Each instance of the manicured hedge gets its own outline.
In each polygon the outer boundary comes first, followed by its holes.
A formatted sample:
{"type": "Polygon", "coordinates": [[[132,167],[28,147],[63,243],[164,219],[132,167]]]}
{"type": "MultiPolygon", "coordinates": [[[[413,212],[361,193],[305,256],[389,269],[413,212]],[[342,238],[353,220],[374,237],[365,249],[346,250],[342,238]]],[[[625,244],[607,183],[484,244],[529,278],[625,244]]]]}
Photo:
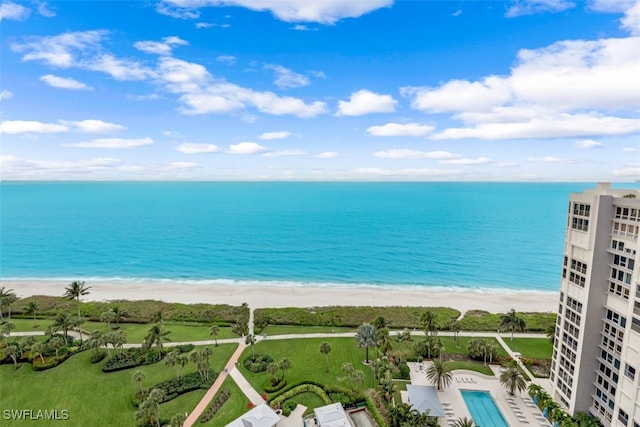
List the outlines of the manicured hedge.
{"type": "Polygon", "coordinates": [[[145,359],[145,354],[143,353],[141,348],[130,348],[123,352],[115,354],[106,362],[102,368],[102,371],[106,373],[110,372],[114,372],[139,366],[143,364],[145,359]]]}
{"type": "Polygon", "coordinates": [[[255,356],[250,356],[244,359],[243,364],[245,368],[252,372],[257,373],[266,371],[268,365],[273,362],[273,358],[267,355],[256,353],[255,356]]]}
{"type": "Polygon", "coordinates": [[[315,393],[317,395],[322,399],[325,404],[331,404],[332,402],[328,395],[325,392],[322,387],[315,384],[307,383],[297,386],[279,395],[270,401],[270,405],[274,407],[295,396],[302,393],[307,392],[315,393]]]}
{"type": "Polygon", "coordinates": [[[200,418],[200,423],[205,423],[212,419],[217,412],[226,402],[230,398],[231,392],[227,389],[223,389],[209,405],[205,411],[200,418]]]}
{"type": "Polygon", "coordinates": [[[199,389],[209,389],[217,377],[217,374],[212,372],[209,380],[205,381],[202,380],[198,372],[193,372],[184,376],[160,383],[150,388],[152,390],[156,388],[161,389],[165,392],[165,397],[163,403],[171,400],[182,394],[199,389]]]}

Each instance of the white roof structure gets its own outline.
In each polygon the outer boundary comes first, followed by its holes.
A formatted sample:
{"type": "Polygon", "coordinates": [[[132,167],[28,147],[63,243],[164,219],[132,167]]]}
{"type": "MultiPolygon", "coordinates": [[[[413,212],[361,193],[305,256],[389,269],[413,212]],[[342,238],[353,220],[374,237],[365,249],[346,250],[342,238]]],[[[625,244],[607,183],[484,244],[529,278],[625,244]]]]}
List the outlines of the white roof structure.
{"type": "Polygon", "coordinates": [[[332,404],[317,408],[313,411],[320,427],[353,427],[344,409],[340,403],[332,404]]]}
{"type": "Polygon", "coordinates": [[[412,407],[422,413],[429,411],[429,416],[438,417],[444,416],[444,411],[437,394],[437,390],[433,386],[421,385],[413,385],[409,384],[407,387],[409,403],[413,406],[412,407]]]}
{"type": "Polygon", "coordinates": [[[280,421],[280,417],[265,403],[262,403],[249,411],[242,416],[231,422],[225,427],[274,427],[280,421]]]}

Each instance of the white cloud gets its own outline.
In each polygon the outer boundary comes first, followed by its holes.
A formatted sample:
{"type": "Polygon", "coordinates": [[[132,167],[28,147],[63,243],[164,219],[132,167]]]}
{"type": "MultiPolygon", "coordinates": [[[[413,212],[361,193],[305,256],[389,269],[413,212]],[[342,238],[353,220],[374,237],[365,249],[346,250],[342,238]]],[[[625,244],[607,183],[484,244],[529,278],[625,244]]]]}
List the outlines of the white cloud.
{"type": "Polygon", "coordinates": [[[638,149],[634,147],[624,147],[623,150],[623,152],[627,152],[627,153],[631,152],[635,152],[639,150],[638,149]]]}
{"type": "Polygon", "coordinates": [[[195,27],[199,29],[210,28],[211,28],[217,25],[216,24],[204,22],[199,22],[195,24],[195,27]]]}
{"type": "Polygon", "coordinates": [[[310,84],[310,80],[304,75],[296,73],[289,69],[283,66],[274,64],[266,64],[264,67],[265,69],[274,71],[276,75],[276,79],[274,82],[275,85],[280,88],[294,88],[306,86],[310,84]]]}
{"type": "Polygon", "coordinates": [[[206,6],[241,6],[256,11],[269,11],[280,20],[287,22],[317,22],[323,24],[334,24],[341,19],[358,17],[380,8],[391,6],[394,0],[324,0],[320,1],[296,0],[168,0],[161,4],[163,7],[161,13],[169,14],[174,13],[177,18],[191,17],[196,18],[200,15],[193,9],[206,6]]]}
{"type": "Polygon", "coordinates": [[[213,153],[221,151],[218,146],[211,144],[184,143],[178,146],[177,150],[183,153],[188,154],[213,153]]]}
{"type": "Polygon", "coordinates": [[[161,131],[162,135],[172,138],[184,138],[184,134],[183,136],[181,133],[174,131],[161,131]]]}
{"type": "Polygon", "coordinates": [[[40,80],[52,87],[65,89],[76,90],[90,90],[94,88],[85,84],[72,78],[68,78],[56,76],[51,74],[40,76],[40,80]]]}
{"type": "Polygon", "coordinates": [[[382,177],[399,179],[422,178],[442,178],[463,175],[465,171],[459,170],[447,170],[424,168],[409,168],[397,170],[392,170],[377,168],[359,168],[353,171],[360,175],[372,178],[382,177]]]}
{"type": "Polygon", "coordinates": [[[110,75],[117,80],[144,80],[154,75],[154,72],[149,68],[136,61],[125,59],[117,58],[110,54],[102,54],[93,60],[83,65],[83,67],[91,70],[104,72],[110,75]]]}
{"type": "Polygon", "coordinates": [[[258,139],[267,140],[284,139],[290,137],[291,133],[287,131],[275,131],[273,132],[266,132],[260,135],[258,139]]]}
{"type": "Polygon", "coordinates": [[[585,140],[576,141],[575,144],[578,149],[589,149],[593,148],[602,147],[602,143],[599,142],[594,140],[589,139],[585,139],[585,140]]]}
{"type": "Polygon", "coordinates": [[[56,14],[53,10],[49,9],[49,5],[45,2],[43,2],[38,5],[38,13],[43,16],[51,18],[56,16],[56,14]]]}
{"type": "Polygon", "coordinates": [[[373,157],[395,159],[449,159],[461,156],[445,151],[432,151],[428,152],[409,149],[387,149],[389,150],[380,151],[373,153],[373,157]]]}
{"type": "Polygon", "coordinates": [[[67,126],[73,126],[76,131],[84,133],[108,133],[121,131],[127,129],[125,126],[100,120],[92,119],[88,119],[80,121],[68,121],[60,120],[60,123],[67,126]]]}
{"type": "Polygon", "coordinates": [[[134,139],[118,138],[100,138],[82,142],[67,144],[62,145],[66,147],[91,148],[116,149],[127,149],[153,144],[153,140],[147,137],[145,138],[134,139]]]}
{"type": "Polygon", "coordinates": [[[640,1],[636,1],[629,9],[625,11],[625,16],[621,19],[621,26],[631,34],[635,36],[640,35],[640,1]]]}
{"type": "Polygon", "coordinates": [[[170,162],[163,168],[161,169],[168,170],[188,170],[197,168],[201,167],[201,165],[197,163],[193,162],[170,162]]]}
{"type": "Polygon", "coordinates": [[[542,157],[528,157],[527,160],[528,162],[541,163],[563,163],[568,161],[554,156],[544,156],[542,157]]]}
{"type": "Polygon", "coordinates": [[[240,154],[244,155],[249,154],[255,154],[264,152],[269,150],[267,148],[256,143],[252,142],[242,142],[238,144],[233,144],[229,146],[229,150],[227,152],[231,154],[240,154]]]}
{"type": "Polygon", "coordinates": [[[64,33],[54,36],[48,36],[28,37],[24,43],[13,43],[10,48],[17,52],[24,52],[22,59],[24,61],[41,61],[53,67],[66,68],[74,66],[80,66],[80,57],[87,52],[95,52],[99,46],[101,41],[108,32],[101,30],[97,31],[71,32],[64,33]]]}
{"type": "Polygon", "coordinates": [[[548,12],[555,13],[560,12],[575,7],[575,3],[573,1],[563,0],[513,0],[511,7],[506,12],[505,16],[512,17],[548,12]]]}
{"type": "Polygon", "coordinates": [[[630,168],[626,168],[615,170],[611,173],[615,176],[618,177],[640,177],[640,167],[634,167],[630,168]]]}
{"type": "Polygon", "coordinates": [[[588,6],[591,9],[598,12],[611,13],[620,13],[624,12],[630,8],[637,0],[590,0],[588,6]]]}
{"type": "Polygon", "coordinates": [[[327,151],[329,152],[323,152],[316,155],[313,157],[320,159],[331,159],[336,158],[340,156],[339,153],[331,151],[327,151]]]}
{"type": "Polygon", "coordinates": [[[418,137],[427,135],[433,131],[434,127],[417,123],[406,123],[402,124],[398,123],[388,123],[384,125],[372,126],[366,129],[368,133],[374,136],[399,136],[418,137]]]}
{"type": "Polygon", "coordinates": [[[480,157],[475,159],[469,158],[464,158],[444,160],[441,160],[437,163],[445,164],[466,165],[470,165],[487,164],[491,162],[491,159],[486,157],[480,157]]]}
{"type": "Polygon", "coordinates": [[[296,31],[318,31],[318,29],[316,28],[309,27],[308,25],[298,24],[297,24],[290,28],[296,31]]]}
{"type": "Polygon", "coordinates": [[[0,93],[0,100],[2,100],[9,99],[13,97],[13,93],[7,90],[1,90],[0,93]]]}
{"type": "Polygon", "coordinates": [[[39,122],[40,121],[24,121],[19,120],[15,121],[6,121],[0,122],[0,133],[5,134],[39,133],[52,133],[69,132],[69,127],[60,124],[39,122]]]}
{"type": "Polygon", "coordinates": [[[175,2],[170,0],[163,2],[161,1],[156,4],[156,12],[165,15],[178,19],[196,19],[200,17],[200,11],[194,11],[191,7],[197,4],[192,2],[189,5],[186,1],[184,2],[175,2]],[[177,7],[173,4],[177,4],[177,7]],[[181,3],[185,5],[179,4],[181,3]]]}
{"type": "Polygon", "coordinates": [[[102,171],[113,167],[122,161],[114,158],[97,158],[85,159],[63,160],[38,160],[24,159],[9,155],[0,155],[0,163],[3,175],[7,174],[18,177],[31,177],[38,176],[44,173],[55,173],[68,172],[76,175],[89,172],[102,171]]]}
{"type": "Polygon", "coordinates": [[[23,20],[27,19],[30,13],[29,9],[19,4],[8,1],[0,4],[0,22],[3,20],[23,20]]]}
{"type": "Polygon", "coordinates": [[[272,158],[290,156],[297,156],[306,155],[305,151],[293,149],[289,149],[289,150],[267,152],[263,154],[263,157],[267,157],[272,158]]]}
{"type": "Polygon", "coordinates": [[[232,65],[236,63],[237,59],[235,56],[229,55],[221,55],[216,57],[216,60],[219,62],[227,64],[232,65]]]}
{"type": "Polygon", "coordinates": [[[463,10],[459,9],[457,10],[451,14],[451,16],[456,17],[461,15],[463,10]]]}
{"type": "Polygon", "coordinates": [[[386,95],[378,94],[368,90],[359,90],[351,94],[349,101],[340,100],[338,104],[338,111],[335,115],[344,116],[358,116],[371,113],[386,112],[394,112],[397,101],[393,99],[391,95],[386,95]]]}
{"type": "Polygon", "coordinates": [[[163,42],[149,41],[140,41],[133,44],[135,48],[146,53],[162,55],[170,55],[174,46],[181,46],[188,45],[188,42],[176,36],[163,37],[163,42]]]}

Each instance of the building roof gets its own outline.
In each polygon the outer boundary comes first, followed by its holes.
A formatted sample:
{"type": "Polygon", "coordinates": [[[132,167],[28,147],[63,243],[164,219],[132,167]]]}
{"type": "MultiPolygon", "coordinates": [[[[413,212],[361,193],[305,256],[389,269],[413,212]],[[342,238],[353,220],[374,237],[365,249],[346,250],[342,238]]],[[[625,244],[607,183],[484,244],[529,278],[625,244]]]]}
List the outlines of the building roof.
{"type": "Polygon", "coordinates": [[[429,416],[438,417],[444,416],[444,412],[436,391],[435,387],[423,385],[407,385],[408,396],[409,402],[413,408],[417,410],[421,413],[429,412],[429,416]]]}
{"type": "Polygon", "coordinates": [[[317,408],[313,411],[320,427],[350,427],[352,426],[344,409],[340,403],[332,404],[317,408]]]}
{"type": "Polygon", "coordinates": [[[227,427],[273,427],[280,421],[280,417],[265,403],[262,403],[249,411],[242,416],[231,422],[227,427]]]}

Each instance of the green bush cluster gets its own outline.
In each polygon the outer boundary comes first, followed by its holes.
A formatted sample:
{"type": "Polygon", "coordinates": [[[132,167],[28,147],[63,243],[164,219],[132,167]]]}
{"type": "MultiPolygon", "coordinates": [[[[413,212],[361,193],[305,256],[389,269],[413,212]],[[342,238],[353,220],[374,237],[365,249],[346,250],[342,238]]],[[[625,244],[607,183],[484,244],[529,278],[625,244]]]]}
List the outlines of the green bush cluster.
{"type": "Polygon", "coordinates": [[[107,355],[107,352],[103,350],[101,350],[96,353],[93,353],[91,356],[90,360],[92,364],[98,363],[102,361],[107,355]]]}
{"type": "Polygon", "coordinates": [[[282,406],[282,412],[284,416],[288,417],[291,413],[298,405],[295,401],[291,400],[287,400],[282,406]]]}
{"type": "Polygon", "coordinates": [[[231,393],[228,389],[224,389],[220,391],[220,392],[207,408],[200,418],[200,423],[205,423],[212,419],[217,412],[226,402],[230,397],[231,393]]]}
{"type": "Polygon", "coordinates": [[[248,357],[244,359],[243,363],[244,367],[252,372],[257,373],[266,371],[268,365],[273,362],[273,358],[267,355],[256,353],[256,354],[248,357]]]}
{"type": "Polygon", "coordinates": [[[145,354],[143,353],[141,348],[130,348],[124,352],[113,355],[102,367],[102,371],[106,373],[127,369],[142,365],[145,360],[145,354]]]}
{"type": "Polygon", "coordinates": [[[67,360],[70,355],[69,353],[65,353],[58,356],[54,356],[44,357],[44,364],[40,358],[41,357],[37,357],[32,360],[32,366],[35,371],[41,371],[55,367],[66,360],[67,360]]]}
{"type": "Polygon", "coordinates": [[[196,347],[192,344],[180,344],[182,345],[177,345],[171,348],[176,349],[177,349],[181,352],[179,353],[185,354],[190,352],[196,347]]]}
{"type": "Polygon", "coordinates": [[[365,400],[370,413],[379,427],[389,427],[389,415],[383,400],[375,390],[370,390],[365,396],[365,400]]]}
{"type": "Polygon", "coordinates": [[[283,389],[287,384],[287,383],[286,379],[282,379],[275,384],[272,384],[272,380],[268,380],[266,385],[264,385],[264,389],[266,393],[274,393],[283,389]]]}
{"type": "Polygon", "coordinates": [[[165,397],[163,403],[173,399],[182,394],[198,389],[207,389],[214,383],[217,374],[213,373],[208,381],[203,381],[199,373],[195,372],[185,375],[180,378],[175,378],[171,380],[160,383],[150,388],[152,389],[156,388],[161,389],[165,392],[165,397]]]}
{"type": "Polygon", "coordinates": [[[327,405],[333,403],[329,397],[322,387],[315,384],[305,383],[292,388],[285,392],[279,395],[270,401],[271,406],[275,407],[281,404],[285,401],[299,394],[306,392],[310,392],[315,394],[319,396],[323,401],[327,405]]]}
{"type": "MultiPolygon", "coordinates": [[[[495,331],[500,328],[501,314],[497,313],[491,313],[480,310],[471,310],[466,312],[464,316],[460,321],[462,330],[471,331],[495,331]]],[[[526,324],[525,331],[538,332],[546,332],[550,327],[555,325],[556,317],[556,313],[518,313],[518,316],[522,318],[526,324]]]]}
{"type": "Polygon", "coordinates": [[[385,318],[393,328],[421,328],[420,316],[428,309],[437,315],[439,324],[447,325],[453,320],[459,317],[461,313],[455,309],[439,307],[434,308],[412,307],[364,307],[334,306],[329,307],[296,308],[292,307],[284,308],[264,308],[255,310],[255,316],[268,318],[270,324],[310,326],[356,327],[365,322],[370,322],[372,318],[380,316],[385,318]]]}

